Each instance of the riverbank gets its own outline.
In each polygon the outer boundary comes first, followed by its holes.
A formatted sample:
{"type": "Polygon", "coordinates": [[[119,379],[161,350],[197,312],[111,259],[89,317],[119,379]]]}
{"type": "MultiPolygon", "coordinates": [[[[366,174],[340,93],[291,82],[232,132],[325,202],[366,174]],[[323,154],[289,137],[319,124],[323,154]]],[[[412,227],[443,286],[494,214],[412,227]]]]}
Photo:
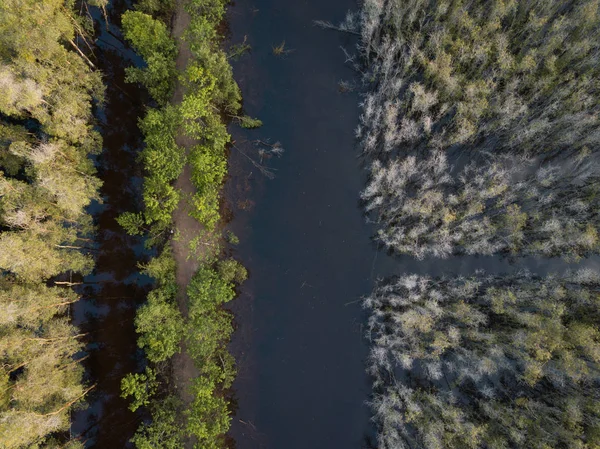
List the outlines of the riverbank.
{"type": "Polygon", "coordinates": [[[216,448],[225,446],[224,436],[229,426],[228,400],[222,395],[235,376],[234,362],[225,346],[232,332],[231,315],[221,307],[235,296],[235,287],[246,279],[246,270],[234,260],[224,257],[220,227],[220,191],[226,172],[226,146],[230,139],[222,117],[232,117],[247,125],[249,119],[239,115],[240,95],[225,54],[220,48],[217,30],[224,10],[222,0],[203,1],[188,0],[175,2],[174,9],[128,11],[124,16],[125,35],[147,62],[149,67],[131,70],[131,81],[141,81],[154,96],[157,105],[150,108],[140,124],[145,133],[146,148],[142,152],[145,169],[144,189],[145,207],[141,212],[123,214],[119,220],[131,233],[146,232],[159,254],[144,267],[144,272],[155,279],[155,288],[137,314],[136,327],[139,334],[138,344],[145,350],[149,364],[143,372],[131,373],[122,380],[123,395],[132,398],[131,409],[146,408],[150,410],[152,421],[141,425],[133,440],[137,447],[148,445],[216,448]]]}

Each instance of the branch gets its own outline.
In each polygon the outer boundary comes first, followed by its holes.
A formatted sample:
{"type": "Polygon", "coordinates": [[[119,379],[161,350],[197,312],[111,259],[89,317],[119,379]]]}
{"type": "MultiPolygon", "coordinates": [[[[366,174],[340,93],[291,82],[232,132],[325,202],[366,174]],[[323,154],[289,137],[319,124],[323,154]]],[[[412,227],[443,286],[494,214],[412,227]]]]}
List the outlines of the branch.
{"type": "Polygon", "coordinates": [[[49,342],[58,341],[62,340],[75,339],[88,335],[88,333],[82,333],[84,334],[79,334],[72,336],[63,337],[47,338],[35,337],[27,338],[24,340],[28,341],[32,341],[49,342]]]}
{"type": "Polygon", "coordinates": [[[262,165],[257,162],[236,146],[236,145],[232,144],[232,146],[250,161],[256,168],[260,170],[263,175],[272,180],[275,176],[271,169],[268,168],[262,165]]]}
{"type": "Polygon", "coordinates": [[[57,410],[53,412],[45,414],[40,414],[42,415],[35,413],[39,416],[53,416],[60,413],[74,404],[79,400],[85,396],[86,394],[97,386],[97,384],[94,384],[94,385],[86,390],[79,396],[75,399],[64,405],[64,406],[57,410]]]}
{"type": "Polygon", "coordinates": [[[332,23],[328,21],[318,20],[314,20],[313,23],[314,25],[318,26],[323,29],[331,29],[336,31],[343,32],[359,36],[362,35],[358,32],[344,27],[338,26],[336,26],[332,23]]]}
{"type": "Polygon", "coordinates": [[[89,358],[90,356],[89,354],[79,359],[73,361],[61,366],[59,369],[62,370],[71,365],[79,363],[89,358]]]}
{"type": "Polygon", "coordinates": [[[95,66],[89,59],[77,46],[73,41],[74,40],[69,40],[69,42],[77,51],[87,62],[91,67],[95,69],[96,68],[95,66]]]}

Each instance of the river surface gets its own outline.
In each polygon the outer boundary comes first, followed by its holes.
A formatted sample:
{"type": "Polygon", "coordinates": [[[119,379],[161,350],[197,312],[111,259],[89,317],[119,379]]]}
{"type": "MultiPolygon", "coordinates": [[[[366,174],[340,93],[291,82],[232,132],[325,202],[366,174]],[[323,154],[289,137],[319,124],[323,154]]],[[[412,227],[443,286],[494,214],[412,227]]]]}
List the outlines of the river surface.
{"type": "Polygon", "coordinates": [[[260,130],[245,133],[231,129],[237,146],[252,155],[252,146],[243,140],[264,139],[281,142],[286,151],[281,159],[268,161],[277,170],[275,180],[266,180],[250,163],[244,164],[239,151],[232,151],[229,193],[233,198],[234,218],[230,225],[241,241],[235,253],[250,270],[250,278],[233,306],[238,327],[231,347],[238,361],[239,376],[234,386],[238,405],[231,432],[239,448],[326,449],[364,447],[369,421],[367,401],[371,385],[363,369],[367,348],[363,335],[364,314],[358,300],[372,289],[372,277],[389,258],[377,253],[369,237],[373,231],[362,215],[357,198],[365,180],[355,148],[354,130],[358,122],[358,94],[339,92],[338,81],[355,77],[353,71],[345,66],[341,44],[352,50],[357,37],[316,28],[312,22],[316,19],[342,21],[347,10],[357,8],[354,0],[305,0],[285,2],[270,0],[237,0],[228,13],[232,43],[240,43],[246,37],[253,51],[233,64],[234,74],[242,90],[246,113],[260,118],[265,124],[260,130]],[[287,54],[276,56],[272,49],[284,41],[287,54]],[[251,201],[236,199],[248,185],[251,201]]]}

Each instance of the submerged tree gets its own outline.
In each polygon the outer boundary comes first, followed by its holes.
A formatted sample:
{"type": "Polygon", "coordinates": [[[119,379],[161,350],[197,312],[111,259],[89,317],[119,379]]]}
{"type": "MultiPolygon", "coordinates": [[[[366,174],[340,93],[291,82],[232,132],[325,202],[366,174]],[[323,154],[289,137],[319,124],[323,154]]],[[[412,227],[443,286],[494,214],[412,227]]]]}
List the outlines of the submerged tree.
{"type": "Polygon", "coordinates": [[[381,227],[378,237],[391,249],[421,258],[430,255],[512,253],[516,255],[563,256],[571,260],[597,252],[600,225],[595,198],[600,174],[595,160],[600,141],[598,74],[600,16],[596,0],[518,2],[514,1],[426,2],[422,0],[396,1],[366,0],[359,25],[355,14],[345,21],[345,29],[361,28],[361,50],[366,62],[365,83],[372,87],[362,103],[363,112],[357,134],[365,153],[372,159],[370,184],[362,194],[368,209],[375,214],[381,227]],[[460,162],[463,156],[471,161],[467,164],[460,162]]]}
{"type": "Polygon", "coordinates": [[[600,445],[600,333],[597,326],[600,316],[600,276],[588,269],[562,277],[535,278],[523,273],[512,276],[435,279],[414,275],[407,275],[380,284],[364,304],[371,310],[368,334],[373,344],[369,361],[369,372],[375,379],[375,391],[372,404],[379,430],[380,448],[528,448],[571,447],[592,448],[600,445]]]}

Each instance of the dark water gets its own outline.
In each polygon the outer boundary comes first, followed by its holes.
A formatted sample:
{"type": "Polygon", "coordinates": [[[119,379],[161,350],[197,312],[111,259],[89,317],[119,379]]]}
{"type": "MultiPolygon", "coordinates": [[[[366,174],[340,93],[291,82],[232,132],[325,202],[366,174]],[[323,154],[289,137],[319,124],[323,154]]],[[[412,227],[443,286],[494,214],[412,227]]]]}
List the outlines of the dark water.
{"type": "Polygon", "coordinates": [[[234,307],[239,327],[232,346],[238,360],[239,376],[235,385],[239,409],[234,419],[232,434],[240,449],[261,447],[294,449],[339,448],[362,448],[369,419],[368,409],[364,403],[371,389],[362,364],[368,350],[362,337],[363,312],[357,300],[372,289],[371,275],[387,257],[378,255],[369,238],[372,230],[365,222],[356,200],[364,181],[354,147],[353,131],[358,121],[358,94],[340,94],[337,82],[355,76],[345,65],[340,45],[352,47],[356,37],[322,30],[313,26],[313,19],[342,20],[347,9],[356,8],[354,0],[307,0],[288,2],[269,0],[239,0],[231,7],[229,16],[233,42],[241,42],[245,34],[253,51],[234,65],[234,73],[242,89],[246,112],[263,120],[263,129],[245,134],[233,131],[236,141],[269,137],[281,142],[286,151],[282,159],[269,162],[278,169],[275,180],[265,181],[253,166],[247,164],[245,170],[236,166],[243,157],[236,152],[232,152],[233,193],[241,194],[249,184],[254,205],[250,211],[235,209],[232,227],[241,241],[236,253],[248,267],[251,275],[234,307]],[[283,56],[275,56],[271,47],[280,45],[283,40],[290,52],[283,56]]]}
{"type": "Polygon", "coordinates": [[[96,266],[92,275],[85,277],[81,292],[82,298],[73,309],[76,324],[86,333],[86,350],[88,357],[85,361],[86,377],[90,385],[98,384],[88,397],[88,408],[73,414],[72,433],[85,441],[87,447],[116,449],[126,447],[138,424],[139,418],[127,409],[129,401],[119,398],[121,378],[126,374],[138,370],[139,355],[133,323],[136,306],[145,300],[147,280],[139,277],[137,263],[144,258],[143,245],[140,239],[127,236],[115,220],[121,212],[134,210],[140,200],[141,170],[136,160],[136,154],[142,143],[136,120],[143,114],[144,93],[136,87],[124,82],[124,68],[131,65],[135,55],[122,44],[119,29],[119,17],[126,8],[126,2],[115,0],[108,6],[109,31],[100,11],[93,11],[98,25],[99,39],[95,51],[98,68],[102,71],[107,88],[105,106],[97,112],[98,125],[103,138],[103,153],[96,158],[98,173],[104,184],[100,191],[104,204],[94,204],[90,209],[97,227],[96,244],[96,266]]]}

